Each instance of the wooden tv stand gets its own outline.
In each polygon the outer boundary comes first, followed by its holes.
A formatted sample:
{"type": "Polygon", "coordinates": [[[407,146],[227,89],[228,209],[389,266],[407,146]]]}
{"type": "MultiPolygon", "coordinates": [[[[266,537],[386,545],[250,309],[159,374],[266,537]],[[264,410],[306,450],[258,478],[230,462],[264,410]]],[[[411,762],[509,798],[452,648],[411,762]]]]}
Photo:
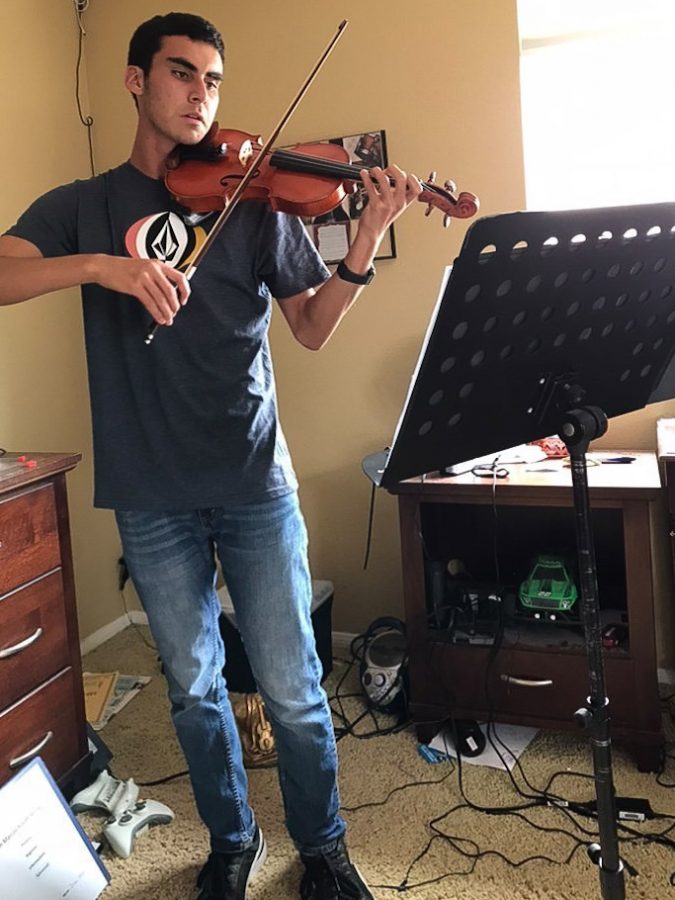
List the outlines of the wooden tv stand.
{"type": "MultiPolygon", "coordinates": [[[[517,601],[517,589],[538,553],[560,551],[568,554],[575,565],[576,549],[571,471],[558,459],[529,465],[507,465],[508,477],[494,479],[465,474],[451,477],[431,476],[401,482],[389,490],[398,496],[406,621],[409,645],[410,707],[421,740],[428,740],[448,717],[486,720],[491,712],[495,720],[552,729],[579,729],[573,713],[585,704],[589,691],[589,674],[583,632],[579,622],[536,620],[517,601]],[[470,589],[478,585],[497,592],[499,598],[482,606],[477,629],[473,631],[464,612],[460,628],[446,623],[433,605],[430,572],[432,562],[445,565],[451,560],[462,560],[464,586],[470,589]],[[497,546],[499,569],[494,565],[497,546]]],[[[602,622],[622,624],[626,635],[620,645],[604,651],[605,678],[609,698],[612,741],[629,746],[641,771],[657,770],[662,766],[664,747],[657,679],[650,523],[663,494],[655,454],[602,451],[589,453],[588,480],[602,622]],[[633,456],[633,463],[592,465],[589,460],[633,456]]],[[[460,582],[454,578],[450,585],[455,592],[460,582]]]]}

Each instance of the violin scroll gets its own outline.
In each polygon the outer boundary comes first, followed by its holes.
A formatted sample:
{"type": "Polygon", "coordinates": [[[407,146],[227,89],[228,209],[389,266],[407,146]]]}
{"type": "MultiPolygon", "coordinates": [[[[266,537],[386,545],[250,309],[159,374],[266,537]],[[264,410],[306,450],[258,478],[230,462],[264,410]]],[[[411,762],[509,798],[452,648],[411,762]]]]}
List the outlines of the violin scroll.
{"type": "Polygon", "coordinates": [[[462,191],[457,199],[457,210],[454,215],[459,218],[470,218],[477,214],[479,207],[479,200],[472,192],[462,191]]]}
{"type": "Polygon", "coordinates": [[[459,196],[455,196],[457,188],[454,181],[446,180],[442,189],[435,184],[436,172],[432,171],[427,181],[422,183],[422,193],[418,196],[419,201],[428,204],[424,215],[429,216],[435,208],[439,208],[444,214],[443,223],[444,227],[448,227],[452,218],[469,218],[475,215],[479,208],[479,200],[472,192],[462,191],[459,196]]]}

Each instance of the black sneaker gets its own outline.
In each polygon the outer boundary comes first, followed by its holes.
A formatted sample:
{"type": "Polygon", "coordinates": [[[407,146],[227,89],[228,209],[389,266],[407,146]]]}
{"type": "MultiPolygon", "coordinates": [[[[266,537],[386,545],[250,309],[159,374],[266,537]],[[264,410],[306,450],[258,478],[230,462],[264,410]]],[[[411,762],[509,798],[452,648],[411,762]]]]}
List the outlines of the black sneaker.
{"type": "Polygon", "coordinates": [[[334,848],[314,856],[300,854],[306,870],[300,885],[300,895],[303,900],[374,900],[373,896],[355,865],[351,862],[343,838],[337,841],[334,848]]]}
{"type": "Polygon", "coordinates": [[[265,861],[267,854],[266,844],[261,830],[257,827],[251,846],[240,852],[224,853],[212,851],[206,863],[198,877],[197,884],[201,891],[197,900],[245,900],[248,886],[253,877],[258,873],[265,861]]]}

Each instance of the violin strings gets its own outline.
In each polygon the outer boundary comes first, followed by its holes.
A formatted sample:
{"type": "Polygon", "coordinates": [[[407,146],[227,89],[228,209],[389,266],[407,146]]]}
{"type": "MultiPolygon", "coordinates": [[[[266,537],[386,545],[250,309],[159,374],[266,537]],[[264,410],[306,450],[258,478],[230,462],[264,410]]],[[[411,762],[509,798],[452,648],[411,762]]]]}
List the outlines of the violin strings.
{"type": "MultiPolygon", "coordinates": [[[[362,181],[360,174],[362,168],[369,169],[369,165],[361,167],[296,152],[280,150],[276,150],[271,155],[269,161],[271,165],[291,171],[314,172],[319,175],[323,175],[349,179],[360,182],[362,181]]],[[[454,199],[448,192],[431,183],[421,182],[424,189],[434,193],[454,199]]]]}

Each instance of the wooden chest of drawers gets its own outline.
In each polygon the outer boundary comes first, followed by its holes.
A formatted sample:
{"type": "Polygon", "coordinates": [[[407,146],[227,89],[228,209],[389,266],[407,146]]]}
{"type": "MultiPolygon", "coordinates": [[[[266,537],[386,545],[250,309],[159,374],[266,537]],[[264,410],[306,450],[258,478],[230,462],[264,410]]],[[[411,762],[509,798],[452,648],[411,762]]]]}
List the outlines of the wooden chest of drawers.
{"type": "Polygon", "coordinates": [[[88,781],[88,749],[66,493],[65,473],[78,463],[80,455],[46,454],[27,455],[25,459],[10,453],[0,457],[0,785],[39,754],[66,796],[88,781]],[[35,460],[35,466],[25,465],[28,460],[35,460]]]}

